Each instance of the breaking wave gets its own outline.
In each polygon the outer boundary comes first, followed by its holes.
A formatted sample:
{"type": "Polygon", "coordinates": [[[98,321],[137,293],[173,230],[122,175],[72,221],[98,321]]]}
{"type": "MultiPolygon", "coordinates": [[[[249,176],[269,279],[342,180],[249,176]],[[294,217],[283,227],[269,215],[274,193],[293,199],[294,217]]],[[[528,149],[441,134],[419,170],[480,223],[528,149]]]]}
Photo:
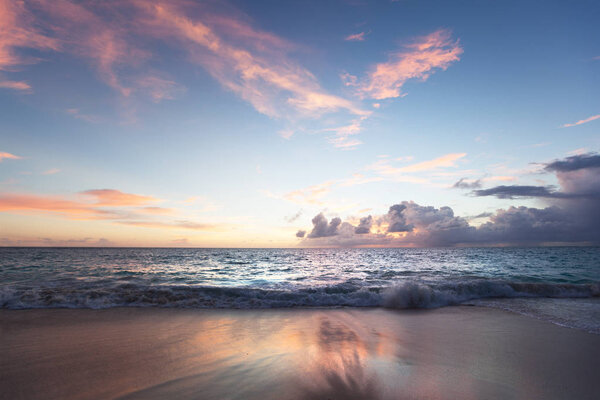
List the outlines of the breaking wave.
{"type": "Polygon", "coordinates": [[[600,284],[521,283],[505,281],[477,280],[469,282],[439,283],[427,283],[411,281],[388,287],[364,287],[350,282],[330,286],[290,289],[266,289],[242,287],[187,286],[166,285],[148,286],[129,283],[107,287],[92,286],[72,287],[21,287],[13,285],[0,286],[0,307],[7,309],[42,308],[104,308],[129,306],[138,307],[213,308],[238,308],[242,309],[302,307],[383,307],[396,309],[433,308],[460,304],[472,300],[498,298],[580,298],[600,297],[600,284]]]}

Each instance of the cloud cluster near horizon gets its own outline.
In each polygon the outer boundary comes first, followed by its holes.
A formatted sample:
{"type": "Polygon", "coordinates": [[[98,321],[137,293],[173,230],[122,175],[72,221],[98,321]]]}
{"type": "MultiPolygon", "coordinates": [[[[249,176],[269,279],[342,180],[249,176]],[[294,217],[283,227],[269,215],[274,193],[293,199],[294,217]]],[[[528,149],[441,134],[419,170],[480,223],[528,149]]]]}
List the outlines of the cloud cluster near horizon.
{"type": "Polygon", "coordinates": [[[478,226],[471,225],[469,218],[456,216],[450,207],[423,206],[411,201],[403,201],[390,207],[384,215],[361,217],[358,226],[334,217],[329,223],[322,213],[313,218],[313,228],[300,244],[308,246],[443,246],[466,245],[526,245],[556,243],[571,243],[600,244],[600,154],[582,154],[545,164],[544,171],[556,173],[561,191],[544,186],[500,186],[471,192],[476,196],[494,196],[506,199],[521,197],[538,197],[550,202],[546,208],[521,207],[510,207],[482,216],[490,220],[478,226]]]}

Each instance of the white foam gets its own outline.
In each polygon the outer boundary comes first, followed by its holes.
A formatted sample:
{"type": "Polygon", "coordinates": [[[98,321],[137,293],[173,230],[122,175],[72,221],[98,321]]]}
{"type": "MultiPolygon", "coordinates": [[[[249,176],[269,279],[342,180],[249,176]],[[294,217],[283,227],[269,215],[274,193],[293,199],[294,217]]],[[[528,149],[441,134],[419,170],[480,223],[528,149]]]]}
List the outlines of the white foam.
{"type": "Polygon", "coordinates": [[[475,299],[528,297],[530,298],[577,298],[599,297],[598,284],[569,285],[565,284],[522,283],[482,280],[465,282],[444,282],[430,283],[411,281],[389,287],[366,287],[351,283],[328,286],[291,288],[286,290],[243,287],[171,286],[149,286],[130,284],[112,286],[52,287],[22,288],[6,285],[0,287],[0,308],[47,308],[58,307],[81,308],[103,308],[121,306],[136,306],[214,308],[261,308],[284,307],[336,307],[340,306],[406,308],[431,308],[458,304],[475,299]]]}

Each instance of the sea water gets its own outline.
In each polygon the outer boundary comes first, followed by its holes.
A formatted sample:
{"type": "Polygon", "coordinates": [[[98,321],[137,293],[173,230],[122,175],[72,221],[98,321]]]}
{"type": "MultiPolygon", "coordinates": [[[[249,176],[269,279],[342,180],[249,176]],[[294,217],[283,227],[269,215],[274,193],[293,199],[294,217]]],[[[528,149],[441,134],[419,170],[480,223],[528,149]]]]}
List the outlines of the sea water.
{"type": "Polygon", "coordinates": [[[71,308],[101,308],[126,306],[147,307],[224,308],[323,307],[351,307],[430,308],[464,304],[496,307],[600,334],[600,247],[539,247],[535,248],[438,248],[416,249],[195,249],[151,248],[0,248],[0,307],[9,309],[66,307],[71,308]]]}

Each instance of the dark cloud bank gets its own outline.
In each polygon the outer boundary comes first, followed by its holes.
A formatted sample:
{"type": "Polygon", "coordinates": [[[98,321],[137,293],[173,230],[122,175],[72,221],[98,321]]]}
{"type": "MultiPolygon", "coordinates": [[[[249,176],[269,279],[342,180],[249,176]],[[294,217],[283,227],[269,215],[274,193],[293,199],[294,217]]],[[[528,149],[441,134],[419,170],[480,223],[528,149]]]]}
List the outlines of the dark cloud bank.
{"type": "MultiPolygon", "coordinates": [[[[504,199],[539,198],[548,204],[546,208],[519,207],[497,210],[495,214],[487,215],[489,221],[477,227],[470,225],[469,218],[456,216],[450,207],[436,208],[406,201],[391,206],[386,214],[379,216],[369,216],[361,218],[357,226],[334,217],[330,222],[321,212],[312,219],[313,227],[301,244],[311,246],[364,246],[368,245],[393,246],[520,245],[561,244],[600,244],[600,155],[594,153],[575,156],[545,164],[544,172],[555,173],[560,185],[560,191],[551,186],[526,186],[514,185],[472,190],[470,196],[493,196],[504,199]]],[[[478,180],[476,185],[454,185],[458,188],[469,189],[479,188],[478,180]]],[[[304,238],[304,231],[299,231],[296,236],[304,238]]]]}

